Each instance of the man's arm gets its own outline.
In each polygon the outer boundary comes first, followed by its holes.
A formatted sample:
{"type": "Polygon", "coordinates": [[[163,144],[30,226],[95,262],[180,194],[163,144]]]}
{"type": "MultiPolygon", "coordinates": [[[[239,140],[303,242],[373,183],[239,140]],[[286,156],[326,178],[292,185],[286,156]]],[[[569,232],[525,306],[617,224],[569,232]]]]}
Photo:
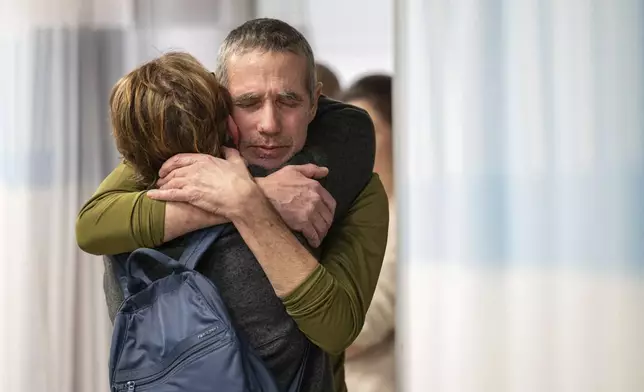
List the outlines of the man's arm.
{"type": "Polygon", "coordinates": [[[386,247],[388,228],[388,203],[385,191],[378,177],[374,176],[350,209],[346,217],[338,227],[331,230],[325,242],[322,260],[320,264],[302,247],[265,202],[245,203],[246,208],[230,218],[261,265],[278,295],[282,298],[287,310],[304,334],[313,342],[327,352],[334,354],[342,353],[356,338],[361,330],[377,283],[386,247]]]}
{"type": "Polygon", "coordinates": [[[318,103],[318,110],[315,118],[309,126],[305,148],[318,153],[326,158],[321,164],[329,168],[329,175],[325,180],[324,186],[335,199],[337,203],[336,218],[340,219],[344,217],[354,201],[370,180],[373,171],[375,156],[375,134],[373,122],[367,112],[355,106],[321,97],[318,103]]]}
{"type": "Polygon", "coordinates": [[[149,190],[148,197],[169,201],[188,202],[204,210],[223,215],[231,220],[258,261],[278,296],[282,297],[287,310],[310,340],[329,353],[340,354],[351,344],[361,330],[379,275],[386,247],[388,228],[388,200],[383,186],[376,174],[360,194],[343,221],[344,230],[330,233],[323,254],[323,265],[319,263],[296,239],[273,209],[251,177],[238,151],[224,148],[225,159],[184,154],[173,157],[162,166],[160,176],[170,172],[180,172],[181,186],[164,185],[158,190],[149,190]]]}
{"type": "Polygon", "coordinates": [[[299,242],[280,217],[256,185],[248,192],[246,197],[241,197],[239,209],[229,216],[232,222],[258,261],[278,296],[283,297],[289,294],[308,278],[319,264],[310,252],[299,242]]]}

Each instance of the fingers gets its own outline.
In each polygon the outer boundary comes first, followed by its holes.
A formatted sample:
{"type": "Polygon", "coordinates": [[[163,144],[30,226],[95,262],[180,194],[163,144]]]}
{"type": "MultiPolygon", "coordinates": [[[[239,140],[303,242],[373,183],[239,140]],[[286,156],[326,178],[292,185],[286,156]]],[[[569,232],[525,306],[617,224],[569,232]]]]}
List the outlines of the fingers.
{"type": "Polygon", "coordinates": [[[328,209],[321,209],[321,213],[324,218],[330,225],[333,221],[336,206],[336,202],[332,195],[323,187],[320,185],[318,190],[318,194],[319,194],[324,204],[328,209]]]}
{"type": "Polygon", "coordinates": [[[189,167],[181,167],[179,168],[174,170],[170,172],[166,175],[162,177],[159,178],[156,183],[158,187],[162,187],[168,182],[174,179],[181,178],[187,176],[190,172],[190,171],[189,167]]]}
{"type": "Polygon", "coordinates": [[[236,149],[229,148],[227,147],[223,147],[223,151],[225,160],[231,163],[238,165],[242,165],[246,167],[248,166],[248,163],[245,158],[241,156],[240,152],[236,149]]]}
{"type": "Polygon", "coordinates": [[[328,168],[315,165],[316,164],[307,164],[303,165],[296,165],[290,166],[295,170],[302,174],[308,178],[315,179],[319,179],[323,178],[327,176],[329,172],[328,168]]]}
{"type": "Polygon", "coordinates": [[[162,166],[159,172],[159,177],[162,178],[166,177],[169,173],[177,169],[194,164],[197,162],[206,158],[206,156],[202,154],[177,154],[172,157],[165,162],[162,166]]]}
{"type": "Polygon", "coordinates": [[[331,225],[331,223],[324,218],[320,212],[314,212],[310,218],[308,224],[303,228],[302,233],[305,237],[310,245],[314,248],[316,248],[320,246],[328,231],[331,225]]]}
{"type": "Polygon", "coordinates": [[[311,247],[316,248],[320,246],[321,242],[321,240],[317,231],[313,224],[311,223],[312,224],[308,224],[303,228],[302,233],[311,247]]]}
{"type": "Polygon", "coordinates": [[[324,239],[333,222],[334,210],[328,208],[328,206],[324,203],[320,203],[318,198],[318,200],[313,208],[308,212],[306,220],[304,221],[304,225],[301,231],[311,246],[317,248],[324,239]]]}
{"type": "Polygon", "coordinates": [[[174,178],[166,181],[165,180],[163,184],[157,184],[161,190],[176,189],[181,189],[188,185],[188,180],[184,177],[177,177],[179,178],[174,178]]]}
{"type": "Polygon", "coordinates": [[[225,159],[231,163],[240,164],[246,165],[238,150],[226,147],[223,147],[223,151],[225,159]]]}
{"type": "Polygon", "coordinates": [[[313,226],[317,234],[318,241],[316,245],[311,244],[312,246],[317,247],[319,246],[325,237],[331,225],[322,215],[323,214],[318,213],[313,216],[312,221],[313,226]]]}
{"type": "Polygon", "coordinates": [[[329,206],[324,205],[323,207],[318,208],[318,213],[323,221],[324,221],[326,225],[330,227],[332,225],[334,217],[334,210],[333,210],[327,207],[329,206]]]}

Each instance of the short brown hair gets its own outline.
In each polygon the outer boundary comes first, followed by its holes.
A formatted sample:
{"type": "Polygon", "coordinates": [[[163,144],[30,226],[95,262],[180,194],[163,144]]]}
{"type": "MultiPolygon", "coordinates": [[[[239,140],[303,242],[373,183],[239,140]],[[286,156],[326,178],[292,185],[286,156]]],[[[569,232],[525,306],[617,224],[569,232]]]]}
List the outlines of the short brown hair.
{"type": "Polygon", "coordinates": [[[170,52],[139,67],[119,80],[113,88],[110,97],[110,117],[117,148],[125,161],[133,166],[142,185],[149,186],[156,181],[158,172],[165,161],[177,153],[205,153],[217,156],[221,156],[221,147],[225,140],[227,132],[227,119],[232,107],[230,95],[226,89],[220,85],[214,75],[203,66],[197,59],[187,53],[170,52]]]}
{"type": "Polygon", "coordinates": [[[317,81],[322,83],[322,94],[334,99],[338,99],[341,93],[341,89],[339,81],[335,73],[332,69],[325,65],[317,62],[315,66],[317,81]]]}
{"type": "Polygon", "coordinates": [[[370,74],[359,79],[352,84],[342,95],[342,101],[346,102],[354,100],[364,99],[370,102],[387,123],[392,126],[392,76],[385,74],[370,74]]]}

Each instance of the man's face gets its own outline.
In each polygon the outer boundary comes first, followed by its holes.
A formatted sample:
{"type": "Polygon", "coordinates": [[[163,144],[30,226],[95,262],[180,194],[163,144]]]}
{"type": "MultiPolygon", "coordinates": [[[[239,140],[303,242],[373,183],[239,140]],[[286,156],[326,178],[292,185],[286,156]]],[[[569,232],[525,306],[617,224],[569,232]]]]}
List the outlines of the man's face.
{"type": "Polygon", "coordinates": [[[288,52],[251,51],[241,55],[232,55],[228,60],[228,85],[234,104],[232,116],[239,129],[239,149],[242,156],[251,164],[270,169],[277,168],[302,149],[306,140],[308,125],[315,115],[320,88],[316,89],[312,103],[307,88],[307,70],[305,57],[288,52]]]}

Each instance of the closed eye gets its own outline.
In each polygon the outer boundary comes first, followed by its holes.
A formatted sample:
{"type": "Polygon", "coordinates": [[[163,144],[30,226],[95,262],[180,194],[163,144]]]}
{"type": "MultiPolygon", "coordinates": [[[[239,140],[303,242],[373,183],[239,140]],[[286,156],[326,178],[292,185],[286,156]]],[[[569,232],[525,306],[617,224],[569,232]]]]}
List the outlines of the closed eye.
{"type": "Polygon", "coordinates": [[[249,108],[258,105],[261,101],[261,99],[257,96],[253,94],[245,94],[240,96],[233,99],[234,105],[241,108],[249,108]]]}
{"type": "Polygon", "coordinates": [[[252,108],[259,107],[261,102],[260,100],[244,100],[242,101],[237,101],[234,103],[236,107],[246,109],[252,108]]]}
{"type": "Polygon", "coordinates": [[[303,100],[300,96],[295,93],[291,92],[285,92],[278,95],[278,103],[285,106],[293,108],[300,106],[300,105],[303,101],[303,100]]]}
{"type": "Polygon", "coordinates": [[[235,106],[242,108],[249,108],[258,104],[258,102],[248,101],[237,101],[239,102],[235,102],[235,106]]]}
{"type": "Polygon", "coordinates": [[[278,100],[278,102],[282,105],[292,108],[294,108],[300,106],[300,102],[295,100],[283,99],[278,100]]]}

